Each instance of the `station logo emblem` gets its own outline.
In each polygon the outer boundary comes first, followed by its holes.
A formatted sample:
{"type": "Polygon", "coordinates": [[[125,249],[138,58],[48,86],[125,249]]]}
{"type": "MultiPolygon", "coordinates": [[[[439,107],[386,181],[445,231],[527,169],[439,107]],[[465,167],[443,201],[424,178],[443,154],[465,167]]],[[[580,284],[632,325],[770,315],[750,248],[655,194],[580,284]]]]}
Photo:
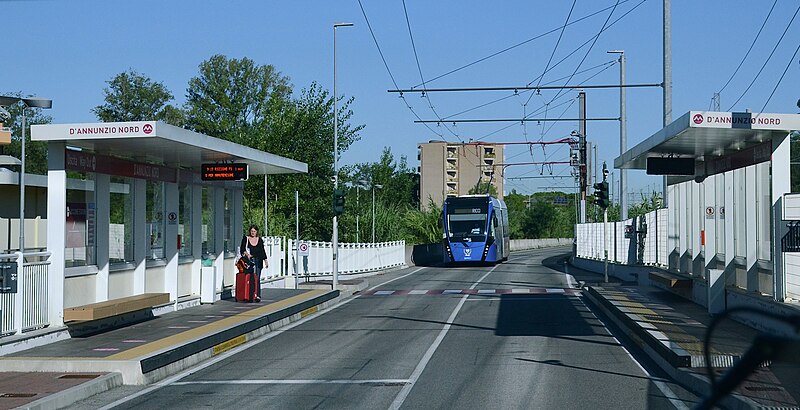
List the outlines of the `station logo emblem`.
{"type": "Polygon", "coordinates": [[[152,125],[150,124],[145,124],[143,127],[143,131],[145,134],[149,134],[152,133],[153,129],[152,125]]]}
{"type": "Polygon", "coordinates": [[[696,114],[693,116],[693,120],[695,124],[699,124],[703,122],[703,115],[701,114],[696,114]]]}

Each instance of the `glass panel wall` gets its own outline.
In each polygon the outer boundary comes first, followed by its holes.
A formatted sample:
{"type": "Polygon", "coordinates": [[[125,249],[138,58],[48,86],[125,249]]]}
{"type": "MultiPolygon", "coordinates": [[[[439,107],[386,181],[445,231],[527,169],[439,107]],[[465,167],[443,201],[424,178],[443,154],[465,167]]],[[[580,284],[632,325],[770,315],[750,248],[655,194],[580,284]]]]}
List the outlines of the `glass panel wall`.
{"type": "Polygon", "coordinates": [[[224,251],[234,253],[239,244],[235,243],[232,223],[231,214],[233,206],[233,190],[229,189],[225,189],[224,194],[224,251]]]}
{"type": "Polygon", "coordinates": [[[164,239],[164,230],[165,184],[160,181],[150,181],[148,180],[146,184],[147,199],[146,204],[146,223],[148,239],[146,250],[147,259],[152,260],[162,260],[165,258],[164,239]]]}
{"type": "Polygon", "coordinates": [[[94,173],[82,172],[68,172],[69,179],[66,194],[66,220],[65,267],[96,265],[96,216],[95,212],[96,208],[95,189],[94,183],[95,177],[94,173]]]}
{"type": "Polygon", "coordinates": [[[179,191],[178,234],[180,238],[180,243],[179,256],[191,256],[193,253],[191,237],[192,239],[192,185],[188,184],[179,184],[179,191]]]}
{"type": "Polygon", "coordinates": [[[134,179],[126,177],[111,177],[110,196],[109,257],[110,263],[134,262],[134,247],[133,243],[134,233],[134,225],[133,221],[134,217],[134,179]]]}
{"type": "Polygon", "coordinates": [[[202,231],[201,235],[202,239],[202,251],[203,255],[214,253],[215,249],[214,234],[214,187],[202,187],[202,231]]]}

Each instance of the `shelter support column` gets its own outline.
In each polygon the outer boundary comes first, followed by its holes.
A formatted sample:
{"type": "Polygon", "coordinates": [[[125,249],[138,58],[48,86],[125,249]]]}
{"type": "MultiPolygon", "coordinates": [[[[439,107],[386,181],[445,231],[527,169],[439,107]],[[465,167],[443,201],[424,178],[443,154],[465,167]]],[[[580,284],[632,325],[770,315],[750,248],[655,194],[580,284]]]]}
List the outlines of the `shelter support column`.
{"type": "Polygon", "coordinates": [[[738,177],[737,171],[731,171],[724,174],[724,198],[722,207],[720,210],[719,220],[722,222],[724,239],[724,245],[723,249],[725,256],[724,262],[726,271],[729,271],[735,285],[740,288],[744,285],[740,280],[734,261],[736,255],[735,248],[735,237],[736,237],[734,216],[735,212],[734,188],[738,177]]]}
{"type": "Polygon", "coordinates": [[[180,295],[180,289],[178,269],[178,248],[177,244],[178,228],[177,218],[170,219],[171,212],[177,215],[179,207],[179,195],[177,183],[165,183],[165,213],[164,218],[166,221],[164,247],[166,261],[165,272],[164,276],[165,280],[164,288],[170,293],[170,299],[176,301],[180,295]]]}
{"type": "Polygon", "coordinates": [[[771,177],[771,201],[773,218],[771,222],[772,228],[771,240],[773,259],[773,293],[775,301],[784,302],[786,295],[786,288],[784,266],[784,257],[781,244],[781,240],[787,231],[783,216],[783,195],[791,191],[790,157],[790,139],[787,135],[782,138],[776,138],[772,140],[771,177]]]}
{"type": "MultiPolygon", "coordinates": [[[[234,251],[238,253],[244,227],[243,212],[243,189],[240,189],[243,184],[239,187],[232,190],[232,206],[230,222],[232,226],[231,232],[232,247],[234,251]]],[[[225,282],[222,274],[217,276],[217,286],[220,292],[224,291],[223,287],[225,282]]],[[[231,280],[227,283],[231,283],[235,281],[235,269],[232,269],[231,280]]],[[[266,227],[265,227],[263,232],[267,232],[266,227]]]]}
{"type": "MultiPolygon", "coordinates": [[[[214,187],[214,206],[215,214],[213,218],[216,229],[214,230],[215,240],[214,260],[215,274],[209,278],[202,278],[204,282],[206,280],[211,281],[210,289],[213,289],[214,295],[211,296],[215,302],[218,298],[216,294],[217,285],[224,274],[225,250],[225,236],[230,235],[231,246],[238,247],[238,244],[233,245],[236,241],[234,236],[228,232],[233,232],[225,223],[225,187],[214,187]]],[[[236,212],[231,208],[231,217],[228,223],[233,223],[232,215],[236,212]]],[[[203,289],[207,288],[204,285],[203,289]]]]}
{"type": "Polygon", "coordinates": [[[689,210],[691,231],[692,253],[692,273],[699,278],[705,278],[704,247],[705,228],[704,209],[704,183],[695,183],[691,185],[691,193],[689,210]]]}
{"type": "Polygon", "coordinates": [[[690,193],[690,186],[695,182],[683,182],[677,185],[678,194],[675,202],[671,202],[670,209],[675,209],[678,220],[677,228],[678,232],[679,263],[678,268],[682,273],[691,273],[691,262],[692,258],[691,249],[691,235],[688,234],[687,227],[687,222],[690,218],[691,212],[688,201],[690,193]]]}
{"type": "Polygon", "coordinates": [[[95,277],[95,302],[107,301],[109,297],[109,253],[110,201],[110,175],[99,173],[95,175],[95,187],[96,219],[94,239],[96,250],[96,260],[98,271],[95,277]]]}
{"type": "Polygon", "coordinates": [[[63,325],[64,293],[65,271],[66,193],[65,144],[61,143],[49,142],[48,147],[48,193],[47,208],[48,222],[47,226],[48,244],[48,250],[51,254],[51,262],[48,277],[48,312],[49,324],[54,327],[63,325]]]}
{"type": "Polygon", "coordinates": [[[668,203],[671,204],[667,209],[667,250],[668,254],[667,261],[667,265],[670,270],[678,270],[680,265],[680,247],[677,238],[678,238],[679,226],[677,207],[679,192],[679,185],[675,184],[667,186],[668,203]]]}
{"type": "Polygon", "coordinates": [[[757,186],[757,166],[750,166],[745,169],[745,187],[746,197],[749,201],[749,206],[744,207],[745,221],[745,234],[747,283],[747,290],[751,292],[759,292],[759,275],[757,265],[758,254],[757,252],[758,240],[757,242],[758,235],[757,231],[759,227],[757,219],[758,213],[758,207],[754,205],[753,200],[758,195],[757,186]]]}
{"type": "Polygon", "coordinates": [[[703,184],[703,195],[704,199],[702,209],[704,221],[705,238],[704,255],[704,264],[705,268],[703,272],[707,278],[706,270],[716,268],[715,262],[715,258],[717,250],[716,245],[716,224],[714,213],[709,218],[708,209],[716,210],[716,176],[707,177],[703,184]]]}
{"type": "Polygon", "coordinates": [[[138,295],[146,292],[146,249],[148,240],[146,215],[147,197],[146,181],[142,179],[133,179],[133,226],[134,226],[133,233],[134,259],[135,267],[133,275],[133,294],[138,295]]]}

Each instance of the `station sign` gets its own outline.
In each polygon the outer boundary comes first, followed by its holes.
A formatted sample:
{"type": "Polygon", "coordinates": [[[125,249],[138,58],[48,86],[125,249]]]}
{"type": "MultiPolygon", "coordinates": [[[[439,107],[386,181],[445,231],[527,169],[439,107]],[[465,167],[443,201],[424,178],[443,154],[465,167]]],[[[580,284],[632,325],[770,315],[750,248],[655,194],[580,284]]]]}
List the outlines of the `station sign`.
{"type": "Polygon", "coordinates": [[[758,113],[742,112],[722,112],[690,111],[689,116],[689,126],[693,128],[713,128],[778,130],[778,131],[798,129],[800,125],[800,118],[795,114],[758,113]]]}
{"type": "Polygon", "coordinates": [[[247,164],[235,163],[233,164],[202,164],[201,169],[201,179],[204,181],[246,181],[249,176],[249,168],[247,164]]]}

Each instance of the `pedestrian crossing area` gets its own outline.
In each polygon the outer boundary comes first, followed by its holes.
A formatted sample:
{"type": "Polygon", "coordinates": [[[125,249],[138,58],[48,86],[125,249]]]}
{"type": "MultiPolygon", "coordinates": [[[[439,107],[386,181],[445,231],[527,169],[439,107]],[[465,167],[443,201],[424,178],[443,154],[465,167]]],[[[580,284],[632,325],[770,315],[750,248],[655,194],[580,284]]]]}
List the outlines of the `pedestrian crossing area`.
{"type": "Polygon", "coordinates": [[[481,295],[485,296],[506,295],[553,295],[576,296],[581,295],[581,289],[567,288],[553,288],[535,287],[533,288],[515,288],[493,289],[446,289],[426,290],[420,289],[398,290],[369,290],[362,293],[365,296],[394,296],[417,295],[481,295]]]}

